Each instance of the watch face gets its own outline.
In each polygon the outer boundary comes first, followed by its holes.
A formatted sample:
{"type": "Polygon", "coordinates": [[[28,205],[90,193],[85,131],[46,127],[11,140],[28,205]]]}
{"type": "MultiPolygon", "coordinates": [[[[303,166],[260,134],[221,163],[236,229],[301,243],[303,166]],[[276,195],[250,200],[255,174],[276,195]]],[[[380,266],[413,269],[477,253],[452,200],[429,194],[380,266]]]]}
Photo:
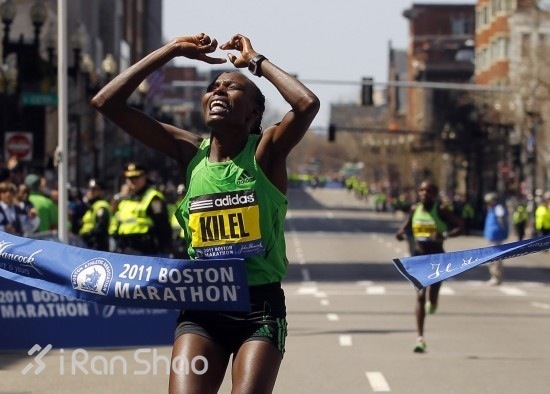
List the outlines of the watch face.
{"type": "Polygon", "coordinates": [[[550,0],[538,0],[537,2],[538,8],[544,11],[550,11],[550,0]]]}

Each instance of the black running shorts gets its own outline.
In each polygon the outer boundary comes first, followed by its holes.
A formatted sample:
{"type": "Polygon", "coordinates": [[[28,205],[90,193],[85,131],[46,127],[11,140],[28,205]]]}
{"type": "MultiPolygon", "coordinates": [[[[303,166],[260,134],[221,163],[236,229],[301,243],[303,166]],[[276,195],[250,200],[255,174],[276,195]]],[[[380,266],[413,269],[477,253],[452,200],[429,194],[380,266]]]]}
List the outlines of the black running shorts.
{"type": "Polygon", "coordinates": [[[251,312],[237,312],[181,311],[178,319],[178,323],[175,332],[175,338],[186,333],[194,333],[210,339],[221,345],[230,353],[235,352],[243,343],[253,340],[265,341],[273,344],[283,355],[285,351],[285,341],[287,334],[286,309],[284,292],[280,282],[250,287],[251,312]]]}

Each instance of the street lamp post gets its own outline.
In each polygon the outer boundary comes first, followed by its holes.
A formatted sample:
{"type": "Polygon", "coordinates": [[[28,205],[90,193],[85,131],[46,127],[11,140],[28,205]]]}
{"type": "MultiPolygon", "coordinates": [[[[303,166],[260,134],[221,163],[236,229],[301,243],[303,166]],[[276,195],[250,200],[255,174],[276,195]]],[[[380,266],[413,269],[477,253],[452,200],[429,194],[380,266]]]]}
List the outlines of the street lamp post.
{"type": "Polygon", "coordinates": [[[87,127],[90,131],[91,146],[92,154],[92,178],[97,179],[99,175],[98,160],[98,145],[95,120],[97,113],[88,103],[89,99],[98,91],[97,80],[94,74],[95,66],[91,56],[86,53],[82,55],[80,65],[82,74],[84,77],[85,105],[86,111],[87,127]]]}
{"type": "MultiPolygon", "coordinates": [[[[74,152],[70,160],[73,164],[73,171],[68,174],[70,182],[74,182],[78,188],[81,184],[82,166],[82,146],[81,139],[83,114],[86,112],[87,102],[85,102],[87,95],[88,78],[85,77],[89,71],[82,69],[82,64],[83,58],[82,51],[87,47],[88,41],[88,35],[84,24],[80,22],[69,38],[69,45],[73,53],[73,62],[71,66],[67,67],[67,75],[71,76],[74,89],[70,90],[69,94],[70,100],[68,119],[70,124],[68,137],[73,148],[70,152],[74,152]],[[81,76],[84,76],[85,84],[82,85],[82,80],[81,76]]],[[[50,26],[45,38],[45,43],[48,55],[49,77],[53,85],[57,75],[57,69],[58,65],[54,63],[57,43],[57,34],[54,26],[50,26]]]]}
{"type": "MultiPolygon", "coordinates": [[[[35,147],[42,147],[44,143],[45,113],[43,106],[33,101],[36,97],[35,93],[39,91],[40,83],[43,73],[41,67],[41,59],[39,54],[40,38],[40,31],[48,16],[47,8],[42,0],[35,1],[31,7],[29,16],[34,27],[32,43],[25,43],[22,35],[18,41],[11,42],[10,31],[16,16],[17,8],[12,0],[5,0],[0,6],[0,18],[3,24],[2,61],[6,64],[8,57],[14,55],[17,70],[13,95],[14,101],[24,104],[20,107],[15,105],[13,112],[4,118],[2,126],[4,129],[9,128],[16,130],[25,130],[33,134],[33,143],[35,147]]],[[[3,111],[7,111],[6,104],[7,97],[3,97],[3,111]]],[[[41,159],[43,155],[34,154],[32,160],[41,159]]]]}
{"type": "MultiPolygon", "coordinates": [[[[18,75],[16,59],[12,54],[6,58],[5,63],[0,64],[0,89],[2,109],[2,117],[1,130],[5,136],[8,126],[8,116],[10,99],[17,89],[17,73],[18,75]]],[[[4,146],[3,145],[0,141],[0,146],[4,146]]]]}
{"type": "MultiPolygon", "coordinates": [[[[105,175],[108,179],[116,179],[114,186],[116,192],[119,187],[118,176],[119,168],[115,165],[116,149],[118,144],[115,143],[115,128],[113,123],[104,117],[103,142],[104,140],[103,151],[103,167],[105,175]],[[114,162],[107,163],[110,159],[114,162]]],[[[100,65],[105,76],[105,82],[108,83],[117,70],[117,63],[113,54],[108,53],[102,61],[100,65]]]]}

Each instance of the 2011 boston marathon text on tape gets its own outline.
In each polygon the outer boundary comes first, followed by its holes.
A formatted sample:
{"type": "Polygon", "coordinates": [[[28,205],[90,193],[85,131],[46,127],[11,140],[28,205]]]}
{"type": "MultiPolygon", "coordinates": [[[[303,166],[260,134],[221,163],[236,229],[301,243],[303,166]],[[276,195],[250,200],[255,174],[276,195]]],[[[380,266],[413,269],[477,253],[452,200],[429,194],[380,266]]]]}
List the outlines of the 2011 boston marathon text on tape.
{"type": "Polygon", "coordinates": [[[56,242],[27,239],[0,232],[0,276],[15,281],[64,296],[103,304],[171,309],[220,310],[249,310],[249,299],[244,260],[239,259],[178,260],[156,257],[127,255],[84,249],[56,242]]]}

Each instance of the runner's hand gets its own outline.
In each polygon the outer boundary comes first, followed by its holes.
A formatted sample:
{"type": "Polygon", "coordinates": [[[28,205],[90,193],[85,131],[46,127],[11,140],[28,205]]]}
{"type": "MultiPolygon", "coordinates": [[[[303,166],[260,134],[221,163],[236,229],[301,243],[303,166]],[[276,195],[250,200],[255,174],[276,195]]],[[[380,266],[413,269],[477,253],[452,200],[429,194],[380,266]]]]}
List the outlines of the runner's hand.
{"type": "Polygon", "coordinates": [[[177,56],[182,56],[187,58],[200,60],[210,64],[219,64],[227,62],[228,59],[208,56],[208,54],[213,53],[217,48],[218,44],[216,39],[211,37],[204,33],[201,33],[193,36],[187,36],[175,38],[172,42],[172,45],[176,47],[177,52],[177,56]]]}
{"type": "Polygon", "coordinates": [[[248,38],[240,34],[236,34],[227,42],[219,46],[221,50],[236,50],[241,52],[238,57],[233,54],[228,54],[229,60],[238,68],[247,68],[250,61],[254,57],[259,54],[254,50],[250,41],[248,38]]]}

